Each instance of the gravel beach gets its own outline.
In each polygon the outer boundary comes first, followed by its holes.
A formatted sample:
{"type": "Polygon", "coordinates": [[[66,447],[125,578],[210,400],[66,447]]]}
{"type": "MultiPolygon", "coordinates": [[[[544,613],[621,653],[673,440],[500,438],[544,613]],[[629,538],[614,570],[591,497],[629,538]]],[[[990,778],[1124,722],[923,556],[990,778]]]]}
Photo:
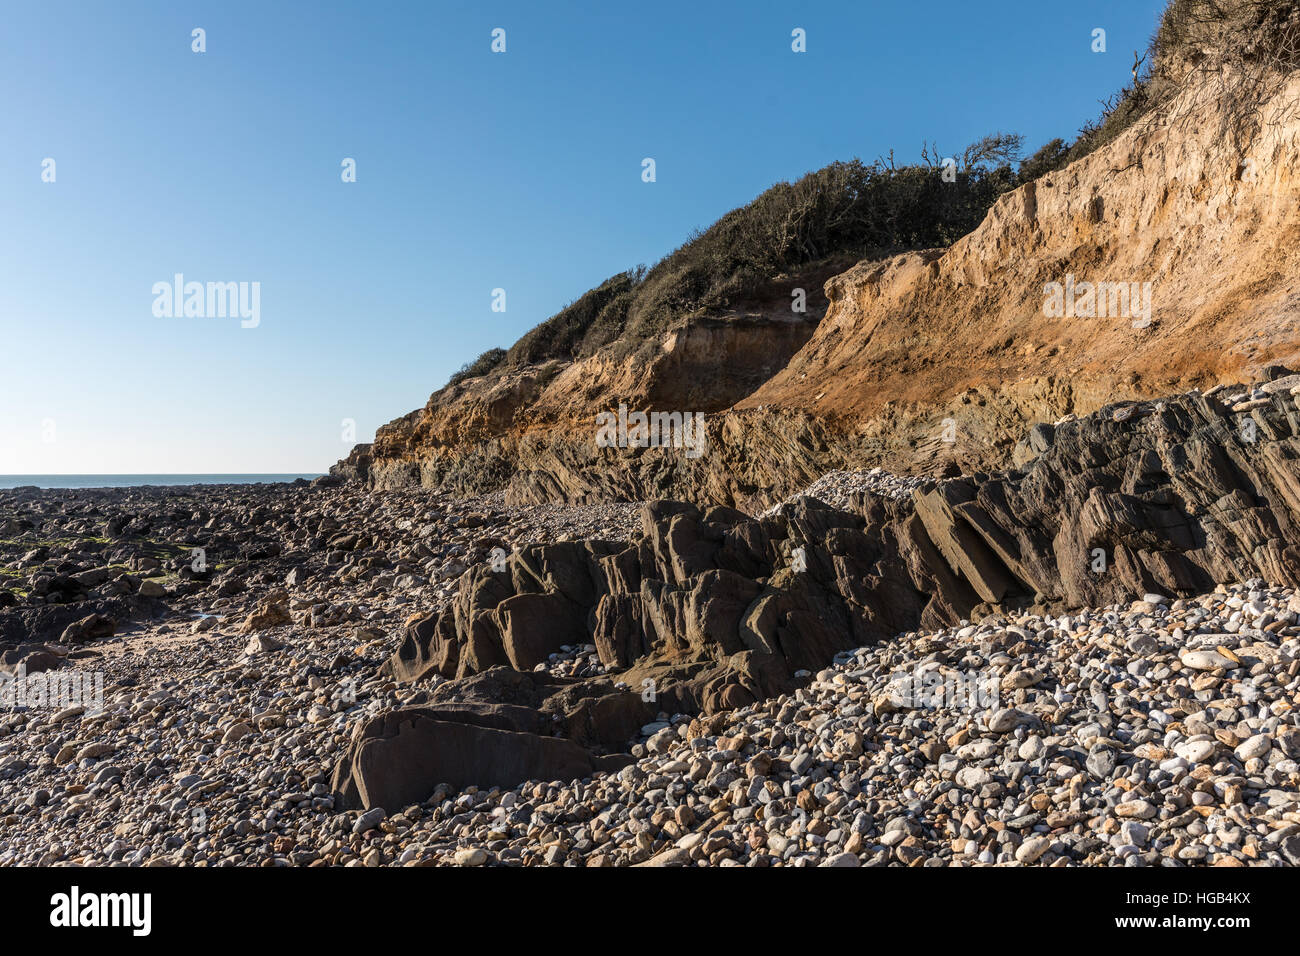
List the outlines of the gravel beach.
{"type": "MultiPolygon", "coordinates": [[[[382,672],[409,615],[446,605],[465,566],[530,542],[590,537],[629,541],[640,535],[636,505],[507,509],[501,501],[301,486],[0,492],[0,563],[20,603],[1,612],[11,633],[2,659],[8,674],[99,674],[104,706],[14,706],[0,712],[0,865],[166,865],[971,866],[1231,866],[1300,864],[1300,730],[1295,709],[1300,683],[1300,596],[1253,580],[1190,599],[1148,599],[1056,617],[1029,614],[922,632],[841,654],[796,691],[705,718],[663,712],[627,742],[631,763],[578,782],[529,781],[513,788],[440,787],[426,802],[361,811],[337,808],[329,776],[359,722],[425,697],[431,687],[400,684],[382,672]],[[16,639],[17,618],[39,592],[130,609],[104,637],[78,618],[55,640],[16,639]],[[193,572],[193,548],[205,548],[207,571],[193,572]]],[[[594,647],[575,644],[538,666],[564,678],[602,673],[594,647]]],[[[876,475],[831,474],[808,491],[907,489],[907,482],[876,475]]]]}

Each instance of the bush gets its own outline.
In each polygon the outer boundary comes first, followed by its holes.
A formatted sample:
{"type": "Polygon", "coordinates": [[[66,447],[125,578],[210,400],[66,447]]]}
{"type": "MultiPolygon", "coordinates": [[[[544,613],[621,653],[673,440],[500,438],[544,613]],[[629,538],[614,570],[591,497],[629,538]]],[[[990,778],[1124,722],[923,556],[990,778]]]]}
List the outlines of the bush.
{"type": "Polygon", "coordinates": [[[1241,136],[1257,118],[1254,110],[1281,76],[1300,63],[1300,0],[1171,0],[1143,57],[1134,53],[1133,82],[1103,103],[1100,118],[1083,126],[1073,144],[1055,138],[1013,169],[1023,140],[1015,134],[995,134],[970,145],[947,166],[935,147],[924,148],[920,163],[898,166],[892,156],[867,164],[858,159],[833,163],[792,182],[778,182],[747,205],[731,211],[647,270],[643,267],[611,277],[526,334],[507,354],[495,349],[453,377],[453,382],[504,364],[533,364],[553,358],[579,359],[615,342],[617,356],[652,346],[663,331],[685,317],[728,309],[763,291],[774,278],[841,258],[877,258],[913,249],[946,247],[974,229],[1001,195],[1091,153],[1139,122],[1159,114],[1192,72],[1211,73],[1223,82],[1226,135],[1241,136]]]}
{"type": "MultiPolygon", "coordinates": [[[[1056,170],[1097,150],[1137,124],[1163,117],[1170,102],[1191,77],[1209,79],[1214,85],[1214,98],[1222,118],[1219,136],[1240,148],[1259,126],[1258,106],[1279,89],[1287,74],[1300,65],[1300,0],[1172,0],[1162,14],[1156,31],[1143,54],[1134,53],[1133,81],[1103,103],[1100,118],[1081,127],[1078,138],[1063,152],[1056,150],[1054,157],[1036,155],[1035,176],[1056,170]]],[[[1184,118],[1184,123],[1201,122],[1200,112],[1184,118]]]]}
{"type": "Polygon", "coordinates": [[[632,292],[645,277],[644,266],[612,277],[524,335],[507,353],[507,360],[510,365],[533,364],[552,358],[572,359],[595,350],[598,345],[621,333],[632,292]]]}
{"type": "Polygon", "coordinates": [[[483,353],[474,361],[464,365],[450,377],[447,386],[449,387],[467,379],[481,376],[487,374],[496,368],[506,356],[506,350],[499,348],[493,348],[483,353]]]}
{"type": "Polygon", "coordinates": [[[693,232],[688,241],[647,271],[643,266],[612,277],[524,335],[508,352],[508,365],[533,364],[552,358],[578,359],[620,340],[619,356],[650,342],[674,322],[693,314],[721,310],[760,291],[774,277],[837,257],[879,256],[910,249],[946,246],[975,228],[997,197],[1019,184],[1011,166],[1021,143],[1019,136],[998,134],[973,144],[956,157],[947,177],[940,155],[927,149],[920,164],[898,167],[892,157],[868,165],[857,159],[833,163],[794,182],[779,182],[746,205],[727,213],[706,230],[693,232]]]}
{"type": "Polygon", "coordinates": [[[1070,148],[1068,144],[1061,138],[1056,138],[1047,143],[1035,153],[1020,164],[1018,171],[1018,178],[1022,183],[1032,181],[1061,167],[1070,148]]]}

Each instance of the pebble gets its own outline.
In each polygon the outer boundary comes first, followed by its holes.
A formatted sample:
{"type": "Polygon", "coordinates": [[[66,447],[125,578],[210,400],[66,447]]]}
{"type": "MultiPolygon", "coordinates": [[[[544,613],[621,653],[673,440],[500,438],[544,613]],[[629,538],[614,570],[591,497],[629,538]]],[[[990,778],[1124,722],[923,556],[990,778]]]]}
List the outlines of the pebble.
{"type": "Polygon", "coordinates": [[[1175,753],[1190,764],[1201,763],[1211,758],[1217,748],[1213,740],[1195,740],[1184,742],[1175,746],[1175,753]]]}
{"type": "Polygon", "coordinates": [[[1015,857],[1018,862],[1028,864],[1038,861],[1049,848],[1052,842],[1049,838],[1040,836],[1025,840],[1015,852],[1015,857]]]}
{"type": "Polygon", "coordinates": [[[383,808],[376,807],[366,811],[360,815],[352,827],[353,834],[361,834],[376,827],[386,818],[387,814],[383,808]]]}
{"type": "Polygon", "coordinates": [[[1208,650],[1196,650],[1185,653],[1181,659],[1184,666],[1196,670],[1212,670],[1220,668],[1235,667],[1234,662],[1216,651],[1208,650]]]}

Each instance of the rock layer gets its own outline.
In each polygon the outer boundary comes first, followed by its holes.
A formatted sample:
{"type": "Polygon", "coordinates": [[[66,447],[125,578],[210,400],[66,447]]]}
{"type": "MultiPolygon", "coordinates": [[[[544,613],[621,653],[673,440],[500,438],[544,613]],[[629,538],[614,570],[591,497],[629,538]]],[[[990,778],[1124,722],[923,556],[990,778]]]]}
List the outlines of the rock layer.
{"type": "MultiPolygon", "coordinates": [[[[619,711],[647,686],[665,711],[712,714],[785,692],[841,651],[879,642],[900,632],[949,626],[994,612],[1124,603],[1151,593],[1185,595],[1251,577],[1292,585],[1300,580],[1300,553],[1293,544],[1300,519],[1300,417],[1290,393],[1276,391],[1239,413],[1197,392],[1166,401],[1118,405],[1035,436],[1044,452],[1024,469],[922,485],[909,500],[861,494],[850,512],[804,497],[759,519],[720,506],[703,511],[687,504],[659,501],[643,506],[643,538],[631,545],[594,541],[535,545],[514,553],[499,571],[483,565],[465,571],[453,606],[413,623],[387,667],[401,681],[470,677],[498,667],[531,668],[564,645],[589,641],[626,689],[612,690],[606,678],[570,688],[571,704],[619,711]]],[[[569,721],[576,742],[610,748],[618,742],[580,722],[569,721]]],[[[456,680],[439,689],[453,694],[456,680]]]]}

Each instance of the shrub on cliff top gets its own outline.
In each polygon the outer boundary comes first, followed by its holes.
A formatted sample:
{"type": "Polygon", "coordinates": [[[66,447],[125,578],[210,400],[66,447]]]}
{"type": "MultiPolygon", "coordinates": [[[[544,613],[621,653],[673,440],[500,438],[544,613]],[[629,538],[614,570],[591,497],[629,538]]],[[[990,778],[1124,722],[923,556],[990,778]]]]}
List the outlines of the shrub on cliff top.
{"type": "Polygon", "coordinates": [[[467,379],[487,374],[499,365],[506,355],[506,350],[499,348],[493,348],[483,353],[473,362],[467,363],[451,376],[447,383],[449,387],[467,379]]]}
{"type": "Polygon", "coordinates": [[[584,294],[550,319],[535,327],[518,340],[505,356],[510,365],[533,364],[552,358],[571,359],[583,354],[588,354],[605,341],[621,332],[630,295],[645,277],[644,266],[614,276],[584,294]]]}
{"type": "Polygon", "coordinates": [[[1221,83],[1223,135],[1241,138],[1257,120],[1257,107],[1285,74],[1300,65],[1300,0],[1171,0],[1143,57],[1135,53],[1132,82],[1104,103],[1101,117],[1085,126],[1072,144],[1055,138],[1012,170],[1022,141],[1018,135],[995,134],[969,146],[948,168],[933,147],[923,150],[921,163],[899,166],[892,160],[834,162],[793,182],[780,182],[691,237],[647,272],[643,267],[611,277],[523,336],[507,353],[495,349],[453,377],[453,382],[504,365],[534,364],[551,358],[576,359],[616,342],[616,358],[653,345],[659,334],[679,319],[738,306],[776,277],[841,257],[874,258],[909,250],[947,246],[976,227],[1000,195],[1097,150],[1137,123],[1158,115],[1192,74],[1210,75],[1221,83]]]}
{"type": "MultiPolygon", "coordinates": [[[[1134,53],[1133,81],[1103,103],[1102,116],[1081,128],[1079,138],[1050,165],[1039,166],[1042,174],[1091,154],[1137,123],[1162,117],[1173,98],[1190,80],[1208,81],[1214,91],[1221,136],[1240,147],[1257,129],[1259,105],[1280,88],[1288,73],[1300,67],[1300,0],[1172,0],[1163,13],[1144,54],[1134,53]]],[[[1203,115],[1199,110],[1183,122],[1202,122],[1203,115]]]]}

